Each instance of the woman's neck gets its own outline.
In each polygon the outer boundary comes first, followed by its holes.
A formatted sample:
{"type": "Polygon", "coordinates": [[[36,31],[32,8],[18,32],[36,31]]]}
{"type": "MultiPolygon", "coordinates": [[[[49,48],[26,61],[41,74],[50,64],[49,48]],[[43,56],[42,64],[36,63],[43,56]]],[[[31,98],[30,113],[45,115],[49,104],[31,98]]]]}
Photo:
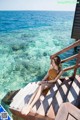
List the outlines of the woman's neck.
{"type": "Polygon", "coordinates": [[[58,71],[58,66],[54,66],[54,69],[58,71]]]}
{"type": "Polygon", "coordinates": [[[58,71],[58,66],[55,66],[51,65],[51,68],[53,68],[58,71]]]}

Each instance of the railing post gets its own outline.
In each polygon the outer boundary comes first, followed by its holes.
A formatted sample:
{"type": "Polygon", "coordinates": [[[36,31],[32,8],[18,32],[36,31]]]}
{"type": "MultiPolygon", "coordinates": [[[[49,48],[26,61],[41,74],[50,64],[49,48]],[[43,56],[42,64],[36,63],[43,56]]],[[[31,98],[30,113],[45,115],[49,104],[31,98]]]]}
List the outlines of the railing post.
{"type": "MultiPolygon", "coordinates": [[[[74,48],[75,53],[77,51],[77,47],[79,47],[77,46],[75,47],[74,48]]],[[[76,41],[78,40],[77,38],[76,41]]]]}
{"type": "Polygon", "coordinates": [[[73,78],[75,78],[76,73],[77,71],[78,65],[80,61],[80,51],[79,51],[76,62],[76,68],[74,68],[73,78]]]}

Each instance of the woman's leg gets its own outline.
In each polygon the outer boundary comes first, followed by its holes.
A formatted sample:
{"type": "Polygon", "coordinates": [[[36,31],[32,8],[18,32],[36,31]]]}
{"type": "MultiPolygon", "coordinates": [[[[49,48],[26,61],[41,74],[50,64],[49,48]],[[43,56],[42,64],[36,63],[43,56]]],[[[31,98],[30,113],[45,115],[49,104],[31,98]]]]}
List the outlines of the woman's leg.
{"type": "Polygon", "coordinates": [[[23,112],[21,113],[27,115],[33,106],[37,101],[39,98],[41,94],[44,89],[50,87],[50,84],[44,84],[40,85],[36,94],[32,102],[30,103],[32,104],[29,104],[23,108],[21,112],[23,112]]]}
{"type": "Polygon", "coordinates": [[[27,108],[32,102],[37,93],[39,89],[39,87],[38,87],[31,97],[27,105],[26,104],[24,108],[22,108],[21,112],[23,115],[24,110],[27,109],[27,108]]]}
{"type": "MultiPolygon", "coordinates": [[[[31,105],[29,101],[29,104],[22,109],[21,113],[25,115],[27,115],[32,107],[36,102],[39,98],[41,94],[42,88],[42,86],[39,86],[37,93],[33,96],[32,97],[35,97],[32,102],[30,99],[31,103],[31,105]]],[[[31,99],[32,99],[33,98],[31,98],[31,99]]]]}
{"type": "Polygon", "coordinates": [[[33,106],[37,101],[40,97],[41,94],[44,89],[49,88],[53,85],[47,83],[45,84],[40,85],[36,95],[34,99],[30,105],[32,108],[33,106]]]}
{"type": "Polygon", "coordinates": [[[33,100],[36,95],[39,88],[39,86],[31,97],[27,105],[30,105],[31,104],[33,100]]]}

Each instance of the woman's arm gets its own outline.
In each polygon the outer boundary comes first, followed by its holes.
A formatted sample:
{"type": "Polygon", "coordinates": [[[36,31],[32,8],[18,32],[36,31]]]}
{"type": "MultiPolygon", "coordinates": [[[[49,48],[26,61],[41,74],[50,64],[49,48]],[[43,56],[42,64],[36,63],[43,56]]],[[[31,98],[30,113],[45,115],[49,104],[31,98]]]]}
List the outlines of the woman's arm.
{"type": "MultiPolygon", "coordinates": [[[[42,80],[43,81],[47,80],[48,76],[49,78],[49,73],[47,71],[47,73],[42,80]]],[[[52,68],[52,65],[50,65],[50,67],[48,71],[52,68]]]]}
{"type": "Polygon", "coordinates": [[[48,76],[48,71],[47,73],[42,80],[43,81],[47,80],[48,76]]]}
{"type": "Polygon", "coordinates": [[[61,78],[60,77],[64,72],[64,70],[62,70],[57,76],[55,79],[48,81],[48,83],[53,83],[57,81],[57,79],[61,78]]]}
{"type": "Polygon", "coordinates": [[[48,77],[48,73],[47,73],[39,84],[39,85],[44,84],[45,84],[48,77]]]}

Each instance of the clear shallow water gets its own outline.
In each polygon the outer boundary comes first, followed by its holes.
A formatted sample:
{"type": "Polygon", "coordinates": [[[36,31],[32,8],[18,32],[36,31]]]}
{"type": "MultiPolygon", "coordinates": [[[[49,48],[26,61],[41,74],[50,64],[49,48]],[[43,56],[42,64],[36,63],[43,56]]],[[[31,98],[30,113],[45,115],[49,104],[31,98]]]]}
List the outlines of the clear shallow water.
{"type": "MultiPolygon", "coordinates": [[[[74,12],[44,12],[36,11],[38,12],[30,11],[11,12],[7,12],[3,11],[5,12],[0,12],[0,99],[4,98],[3,97],[8,91],[18,89],[23,87],[28,83],[32,81],[37,81],[42,79],[42,78],[46,73],[49,67],[50,61],[49,56],[66,47],[74,42],[74,40],[70,38],[71,36],[72,25],[73,23],[74,12]]],[[[62,59],[69,56],[74,54],[73,50],[71,50],[62,55],[61,56],[62,59]]],[[[65,67],[75,63],[75,61],[70,61],[72,62],[67,62],[67,63],[62,66],[65,67]]],[[[72,71],[70,71],[64,74],[65,75],[71,75],[72,71]]],[[[80,73],[80,71],[77,72],[80,73]]]]}

